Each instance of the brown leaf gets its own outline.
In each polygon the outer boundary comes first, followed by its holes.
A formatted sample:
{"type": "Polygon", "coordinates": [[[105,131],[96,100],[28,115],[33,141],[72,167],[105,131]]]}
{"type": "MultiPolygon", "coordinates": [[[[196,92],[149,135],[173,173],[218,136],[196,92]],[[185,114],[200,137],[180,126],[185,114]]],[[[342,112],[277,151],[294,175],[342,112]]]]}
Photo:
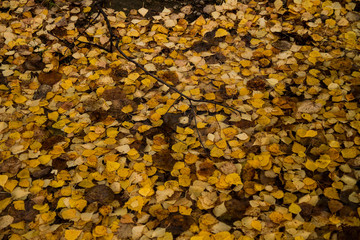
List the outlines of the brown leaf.
{"type": "Polygon", "coordinates": [[[259,78],[255,78],[250,80],[246,83],[247,88],[251,89],[252,90],[260,91],[264,91],[266,86],[266,82],[263,79],[259,78]]]}
{"type": "Polygon", "coordinates": [[[56,144],[65,140],[65,138],[63,136],[59,135],[55,135],[53,136],[52,136],[48,138],[43,142],[42,143],[42,148],[40,149],[47,150],[51,150],[55,144],[56,144]]]}
{"type": "Polygon", "coordinates": [[[31,54],[31,55],[27,57],[27,58],[23,64],[24,65],[22,65],[25,71],[27,70],[34,71],[39,71],[45,68],[45,63],[42,62],[42,57],[40,55],[36,54],[31,54]]]}
{"type": "Polygon", "coordinates": [[[343,204],[340,202],[336,200],[331,199],[328,203],[328,206],[331,212],[334,213],[335,213],[343,208],[343,204]]]}
{"type": "Polygon", "coordinates": [[[169,171],[171,171],[176,161],[171,155],[170,152],[170,150],[166,149],[156,153],[153,156],[153,166],[154,166],[162,170],[169,171]]]}
{"type": "Polygon", "coordinates": [[[35,171],[31,173],[31,175],[33,178],[34,179],[44,178],[45,177],[51,172],[52,168],[53,167],[47,166],[43,168],[35,171]]]}
{"type": "Polygon", "coordinates": [[[51,71],[47,73],[43,72],[41,72],[38,77],[39,82],[42,84],[53,85],[60,81],[62,77],[62,74],[58,72],[52,71],[51,71]]]}
{"type": "Polygon", "coordinates": [[[188,230],[194,221],[190,216],[186,216],[178,214],[174,214],[176,215],[171,215],[163,221],[163,225],[166,226],[166,230],[169,232],[171,232],[174,237],[176,237],[188,230]]]}
{"type": "Polygon", "coordinates": [[[21,162],[18,158],[14,157],[12,157],[3,161],[0,165],[0,173],[7,173],[16,174],[19,170],[21,166],[21,162]]]}
{"type": "Polygon", "coordinates": [[[42,84],[37,90],[34,94],[33,97],[34,100],[45,98],[48,92],[49,92],[53,89],[52,88],[51,86],[46,84],[42,84]]]}
{"type": "Polygon", "coordinates": [[[110,203],[114,200],[115,196],[115,195],[111,188],[105,185],[98,185],[91,188],[87,191],[85,195],[85,199],[90,203],[94,202],[98,202],[101,204],[105,205],[110,203]]]}
{"type": "Polygon", "coordinates": [[[286,51],[290,49],[292,45],[290,42],[284,40],[281,40],[277,41],[273,43],[272,42],[272,46],[276,48],[281,50],[286,51]]]}
{"type": "Polygon", "coordinates": [[[234,199],[234,198],[230,200],[225,202],[225,206],[227,210],[228,211],[221,216],[221,220],[228,221],[232,221],[241,220],[243,217],[247,208],[250,206],[249,201],[249,199],[244,198],[238,199],[234,199]]]}
{"type": "Polygon", "coordinates": [[[215,168],[214,164],[208,161],[204,162],[202,162],[198,167],[197,174],[204,177],[210,177],[213,173],[215,170],[215,168]]]}

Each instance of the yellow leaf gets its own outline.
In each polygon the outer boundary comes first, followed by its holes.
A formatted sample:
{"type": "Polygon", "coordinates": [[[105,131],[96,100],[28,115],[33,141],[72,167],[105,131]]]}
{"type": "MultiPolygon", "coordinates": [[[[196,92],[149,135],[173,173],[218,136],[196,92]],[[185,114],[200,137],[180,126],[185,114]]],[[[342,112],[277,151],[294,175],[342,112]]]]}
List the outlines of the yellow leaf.
{"type": "Polygon", "coordinates": [[[6,182],[7,182],[8,178],[8,176],[6,175],[0,175],[0,186],[4,187],[6,182]]]}
{"type": "Polygon", "coordinates": [[[316,163],[309,159],[308,158],[305,164],[305,166],[308,170],[312,171],[315,171],[318,167],[318,165],[316,163]]]}
{"type": "Polygon", "coordinates": [[[311,185],[316,183],[316,181],[310,178],[306,177],[303,181],[304,184],[307,185],[311,185]]]}
{"type": "Polygon", "coordinates": [[[333,215],[329,217],[329,221],[333,224],[337,225],[337,224],[341,223],[341,220],[335,215],[333,215]]]}
{"type": "Polygon", "coordinates": [[[183,104],[179,106],[178,109],[182,112],[184,112],[189,109],[189,106],[185,104],[183,104]]]}
{"type": "Polygon", "coordinates": [[[82,230],[71,229],[69,230],[65,230],[65,239],[68,240],[76,240],[80,234],[81,234],[82,230]]]}
{"type": "Polygon", "coordinates": [[[14,206],[15,209],[18,210],[25,210],[25,206],[24,201],[20,200],[19,201],[15,201],[13,202],[14,206]]]}
{"type": "Polygon", "coordinates": [[[193,134],[194,132],[194,130],[188,127],[187,126],[184,130],[183,134],[190,135],[188,134],[193,134]]]}
{"type": "Polygon", "coordinates": [[[192,95],[196,95],[195,96],[200,94],[201,92],[199,88],[193,88],[195,89],[191,89],[190,92],[192,95]]]}
{"type": "Polygon", "coordinates": [[[23,221],[19,221],[21,222],[14,223],[10,225],[12,227],[10,228],[19,229],[24,229],[25,227],[25,222],[23,221]]]}
{"type": "Polygon", "coordinates": [[[78,185],[81,187],[86,188],[90,188],[95,186],[95,185],[92,181],[88,179],[85,179],[81,181],[78,185]]]}
{"type": "Polygon", "coordinates": [[[119,133],[116,128],[108,128],[106,131],[107,136],[111,138],[115,138],[118,134],[119,133]]]}
{"type": "Polygon", "coordinates": [[[65,153],[65,152],[62,146],[58,145],[56,145],[52,148],[54,149],[49,152],[49,153],[53,155],[59,155],[63,153],[65,153]]]}
{"type": "Polygon", "coordinates": [[[168,42],[167,35],[159,33],[160,34],[155,34],[153,37],[156,42],[161,43],[166,43],[168,42]]]}
{"type": "Polygon", "coordinates": [[[208,100],[215,100],[216,99],[216,95],[213,93],[208,93],[204,94],[205,99],[208,100]]]}
{"type": "Polygon", "coordinates": [[[296,135],[300,137],[305,137],[307,131],[305,130],[307,129],[303,129],[301,128],[296,131],[296,135]]]}
{"type": "Polygon", "coordinates": [[[127,152],[127,153],[129,157],[133,158],[137,158],[139,155],[138,151],[136,149],[132,148],[127,152]]]}
{"type": "Polygon", "coordinates": [[[252,62],[249,60],[242,60],[239,62],[242,66],[243,67],[247,67],[251,66],[252,62]]]}
{"type": "Polygon", "coordinates": [[[238,135],[238,130],[237,130],[234,128],[231,127],[223,129],[223,133],[225,134],[226,139],[232,139],[237,133],[238,135]]]}
{"type": "Polygon", "coordinates": [[[319,51],[315,50],[311,52],[310,51],[309,56],[314,57],[320,57],[321,55],[319,51]]]}
{"type": "Polygon", "coordinates": [[[49,222],[53,221],[56,216],[56,213],[54,212],[45,212],[41,214],[41,219],[45,222],[49,222]]]}
{"type": "Polygon", "coordinates": [[[14,99],[15,102],[19,104],[25,103],[27,100],[28,99],[24,96],[20,95],[21,96],[16,96],[14,99]]]}
{"type": "Polygon", "coordinates": [[[129,113],[133,111],[133,108],[130,104],[126,106],[121,109],[121,111],[125,113],[129,113]]]}
{"type": "Polygon", "coordinates": [[[62,218],[65,219],[72,219],[76,217],[77,213],[78,213],[76,209],[64,209],[61,213],[62,218]]]}
{"type": "Polygon", "coordinates": [[[139,212],[141,212],[142,208],[144,205],[146,203],[144,198],[140,196],[136,196],[131,198],[125,203],[125,205],[128,209],[133,210],[139,212]]]}
{"type": "Polygon", "coordinates": [[[220,149],[218,147],[214,146],[211,150],[210,155],[213,157],[222,157],[224,154],[224,152],[220,149]]]}
{"type": "Polygon", "coordinates": [[[136,162],[133,167],[134,170],[138,172],[144,172],[145,170],[145,163],[141,162],[136,162]]]}
{"type": "Polygon", "coordinates": [[[150,127],[152,126],[146,125],[141,125],[138,129],[139,132],[142,133],[152,128],[150,127]]]}
{"type": "Polygon", "coordinates": [[[4,188],[10,192],[12,192],[17,185],[18,183],[18,181],[14,179],[9,179],[11,180],[8,180],[5,184],[4,188]]]}
{"type": "Polygon", "coordinates": [[[352,147],[352,148],[343,149],[341,152],[342,156],[345,158],[355,158],[358,154],[358,152],[356,148],[352,147]]]}
{"type": "Polygon", "coordinates": [[[139,189],[139,194],[140,194],[145,197],[146,197],[150,196],[154,194],[154,191],[152,187],[147,185],[139,189]]]}
{"type": "Polygon", "coordinates": [[[316,162],[315,163],[318,168],[325,168],[330,164],[331,160],[329,156],[330,155],[323,155],[319,158],[321,159],[316,160],[316,162]]]}
{"type": "Polygon", "coordinates": [[[22,178],[30,178],[30,173],[28,169],[22,169],[17,175],[17,177],[21,179],[22,178]]]}
{"type": "Polygon", "coordinates": [[[52,156],[50,155],[43,155],[39,157],[38,160],[41,164],[45,165],[50,161],[52,156]]]}
{"type": "Polygon", "coordinates": [[[265,102],[261,99],[257,98],[249,101],[252,106],[256,108],[261,108],[265,102]]]}
{"type": "Polygon", "coordinates": [[[296,142],[295,141],[292,147],[292,151],[295,153],[300,153],[300,152],[304,153],[306,150],[306,148],[300,144],[296,142]]]}
{"type": "MultiPolygon", "coordinates": [[[[316,85],[317,85],[321,82],[319,80],[311,76],[307,76],[306,83],[311,86],[316,85]]],[[[316,63],[316,58],[310,57],[309,56],[309,61],[311,60],[316,63]]]]}
{"type": "Polygon", "coordinates": [[[257,123],[258,123],[263,126],[269,125],[268,124],[272,121],[267,117],[265,116],[261,116],[261,117],[257,119],[257,123]]]}
{"type": "Polygon", "coordinates": [[[182,153],[186,151],[187,149],[187,145],[182,142],[178,142],[172,146],[172,150],[173,150],[178,153],[182,153]]]}
{"type": "Polygon", "coordinates": [[[352,121],[350,124],[351,127],[356,129],[358,132],[359,134],[360,132],[360,121],[352,121]]]}
{"type": "Polygon", "coordinates": [[[191,214],[192,210],[192,208],[185,206],[179,206],[179,212],[180,214],[189,216],[191,214]]]}
{"type": "Polygon", "coordinates": [[[292,204],[289,206],[289,212],[296,214],[300,213],[301,211],[301,210],[300,206],[294,203],[290,203],[292,204]]]}
{"type": "Polygon", "coordinates": [[[70,120],[66,119],[62,119],[52,125],[53,128],[59,129],[63,128],[66,124],[70,122],[70,120]]]}
{"type": "Polygon", "coordinates": [[[191,180],[189,176],[187,175],[179,175],[179,185],[185,187],[186,187],[190,186],[191,182],[191,180]]]}
{"type": "Polygon", "coordinates": [[[275,192],[271,193],[271,195],[277,199],[280,199],[284,197],[284,195],[283,191],[279,190],[278,190],[275,192]]]}
{"type": "Polygon", "coordinates": [[[259,231],[261,231],[262,227],[261,222],[257,220],[253,220],[251,223],[251,226],[255,229],[259,231]]]}
{"type": "Polygon", "coordinates": [[[235,173],[233,173],[226,175],[225,180],[225,182],[227,182],[229,184],[237,185],[242,184],[241,178],[240,178],[239,174],[235,173]]]}
{"type": "Polygon", "coordinates": [[[2,200],[0,200],[0,212],[3,210],[11,203],[12,199],[11,196],[10,198],[6,198],[2,200]]]}
{"type": "Polygon", "coordinates": [[[206,23],[206,22],[203,16],[201,14],[200,17],[199,17],[195,20],[195,24],[201,26],[201,25],[205,25],[206,23]]]}
{"type": "Polygon", "coordinates": [[[186,153],[185,160],[184,159],[185,163],[189,164],[193,164],[197,162],[198,158],[198,156],[191,153],[188,153],[187,155],[186,153]]]}
{"type": "Polygon", "coordinates": [[[223,149],[227,147],[227,142],[223,139],[215,143],[215,144],[218,148],[223,149]]]}
{"type": "Polygon", "coordinates": [[[96,237],[101,237],[107,235],[107,228],[105,226],[99,225],[101,226],[96,226],[93,231],[93,236],[96,237]]]}
{"type": "Polygon", "coordinates": [[[26,131],[22,133],[22,137],[25,138],[32,138],[34,136],[34,132],[32,131],[26,131]]]}
{"type": "Polygon", "coordinates": [[[106,164],[106,170],[110,172],[115,171],[120,168],[120,166],[121,164],[117,162],[111,161],[107,161],[106,164]]]}
{"type": "Polygon", "coordinates": [[[234,234],[233,236],[230,232],[226,231],[224,231],[216,233],[213,237],[214,237],[214,240],[233,240],[234,238],[234,234]]]}
{"type": "Polygon", "coordinates": [[[245,157],[246,153],[240,149],[236,150],[231,153],[231,157],[241,159],[245,157]]]}
{"type": "Polygon", "coordinates": [[[270,220],[274,222],[275,223],[280,223],[283,219],[283,215],[281,213],[274,211],[275,212],[271,212],[269,216],[270,220]]]}
{"type": "Polygon", "coordinates": [[[305,135],[305,137],[315,137],[317,135],[317,131],[313,130],[308,130],[305,135]]]}
{"type": "Polygon", "coordinates": [[[328,187],[324,189],[324,194],[327,198],[332,199],[340,199],[339,196],[339,195],[336,189],[332,187],[328,187]]]}
{"type": "Polygon", "coordinates": [[[215,38],[220,37],[221,37],[225,36],[229,34],[229,32],[224,29],[220,28],[216,31],[215,36],[215,38]]]}

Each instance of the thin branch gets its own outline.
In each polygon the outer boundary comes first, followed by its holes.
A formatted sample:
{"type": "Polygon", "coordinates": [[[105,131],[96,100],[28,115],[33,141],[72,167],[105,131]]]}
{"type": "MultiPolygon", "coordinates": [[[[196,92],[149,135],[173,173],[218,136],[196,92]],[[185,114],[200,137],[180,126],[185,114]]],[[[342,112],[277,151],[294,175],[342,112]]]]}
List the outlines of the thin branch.
{"type": "Polygon", "coordinates": [[[104,18],[110,35],[109,44],[110,44],[109,48],[100,45],[95,43],[79,41],[76,37],[76,44],[60,39],[56,36],[52,34],[54,36],[62,42],[73,47],[82,44],[97,47],[103,50],[111,53],[116,50],[128,61],[134,64],[139,68],[147,75],[152,77],[162,84],[166,86],[171,90],[179,94],[179,96],[170,107],[168,110],[175,105],[176,102],[180,99],[188,100],[191,110],[191,112],[194,117],[194,122],[199,141],[203,149],[206,151],[208,150],[202,141],[200,132],[197,126],[197,122],[196,118],[197,116],[194,103],[210,103],[216,106],[220,106],[228,109],[234,112],[240,113],[240,111],[228,105],[211,100],[203,99],[195,99],[191,97],[186,95],[175,87],[171,85],[154,74],[145,69],[145,67],[126,54],[121,50],[120,43],[120,38],[114,35],[114,33],[107,15],[101,6],[101,0],[99,0],[94,2],[92,6],[97,9],[98,13],[94,19],[90,20],[84,31],[79,32],[81,36],[91,24],[93,24],[97,17],[101,14],[104,18]]]}

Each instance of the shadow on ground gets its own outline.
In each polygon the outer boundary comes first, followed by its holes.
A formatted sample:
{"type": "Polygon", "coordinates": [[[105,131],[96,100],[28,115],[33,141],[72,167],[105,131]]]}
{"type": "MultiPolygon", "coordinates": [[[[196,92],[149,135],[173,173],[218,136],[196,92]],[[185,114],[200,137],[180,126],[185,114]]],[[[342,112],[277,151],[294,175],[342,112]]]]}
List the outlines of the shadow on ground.
{"type": "Polygon", "coordinates": [[[164,9],[164,7],[173,9],[176,11],[178,11],[183,7],[187,5],[192,5],[192,14],[195,19],[203,13],[203,9],[206,5],[211,4],[211,5],[220,4],[224,1],[222,0],[168,0],[106,0],[106,7],[112,8],[119,11],[123,11],[127,12],[132,9],[139,9],[143,7],[149,10],[150,15],[156,14],[164,9]]]}

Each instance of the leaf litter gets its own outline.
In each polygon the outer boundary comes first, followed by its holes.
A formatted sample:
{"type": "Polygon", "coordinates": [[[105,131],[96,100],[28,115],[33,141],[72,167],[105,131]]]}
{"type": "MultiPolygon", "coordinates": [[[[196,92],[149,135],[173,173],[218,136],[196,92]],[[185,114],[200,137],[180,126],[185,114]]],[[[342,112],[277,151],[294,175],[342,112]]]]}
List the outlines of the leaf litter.
{"type": "Polygon", "coordinates": [[[206,14],[190,21],[191,6],[185,7],[178,13],[166,8],[157,15],[147,17],[147,9],[132,10],[128,13],[102,8],[88,0],[78,2],[55,1],[51,7],[31,1],[2,1],[0,16],[1,41],[0,110],[0,236],[12,239],[145,239],[320,239],[356,239],[360,231],[359,158],[360,132],[358,100],[359,73],[359,3],[349,1],[336,2],[307,0],[263,2],[227,0],[220,5],[206,6],[206,14]]]}

